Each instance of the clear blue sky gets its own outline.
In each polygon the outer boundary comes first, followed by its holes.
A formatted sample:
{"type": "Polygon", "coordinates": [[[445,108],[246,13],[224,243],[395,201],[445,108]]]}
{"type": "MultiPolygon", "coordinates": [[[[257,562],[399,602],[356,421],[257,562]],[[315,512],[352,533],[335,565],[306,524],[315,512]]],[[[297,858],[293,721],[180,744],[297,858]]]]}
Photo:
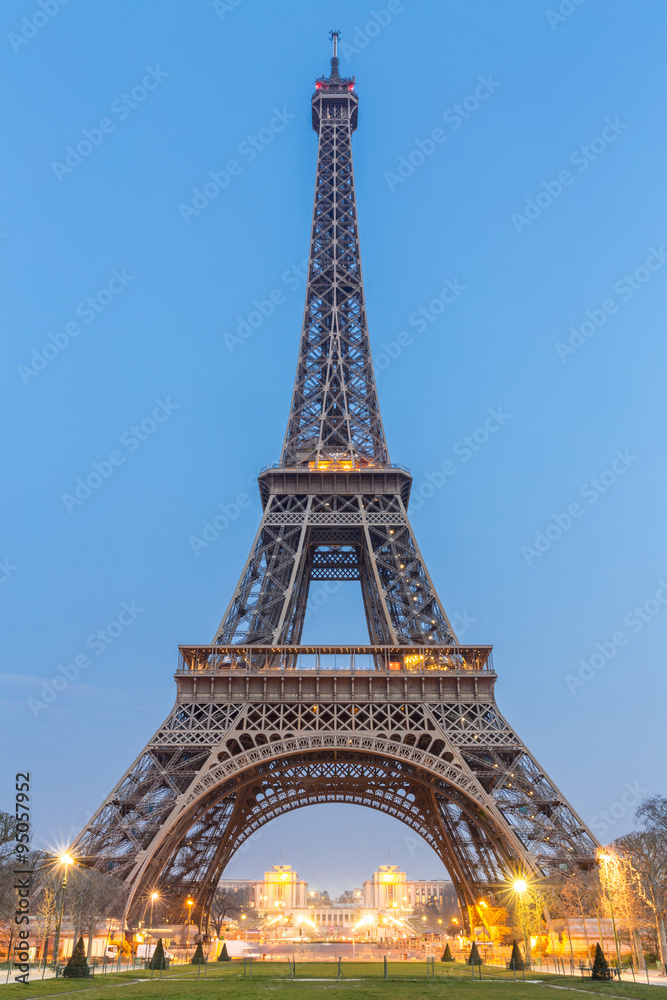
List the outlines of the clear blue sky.
{"type": "MultiPolygon", "coordinates": [[[[631,826],[633,797],[665,791],[665,683],[666,599],[664,396],[667,249],[664,55],[667,10],[661,1],[582,3],[558,21],[556,2],[433,2],[278,4],[266,0],[117,3],[74,0],[52,13],[56,0],[6,0],[0,11],[5,147],[0,225],[3,326],[2,406],[5,435],[1,548],[3,745],[0,803],[9,808],[15,770],[32,771],[36,835],[51,844],[79,830],[173,705],[177,644],[210,641],[245,560],[261,514],[253,476],[279,457],[294,373],[303,302],[299,267],[307,254],[316,151],[309,104],[315,78],[328,70],[330,28],[342,31],[342,69],[356,78],[361,108],[354,152],[368,313],[391,459],[409,466],[428,498],[412,512],[415,531],[439,591],[465,642],[494,643],[499,707],[586,820],[607,840],[631,826]],[[77,655],[90,661],[46,709],[28,707],[77,655]],[[232,512],[244,493],[233,524],[205,547],[192,542],[224,504],[232,512]],[[274,309],[248,337],[235,344],[239,322],[274,293],[274,309]],[[77,504],[76,482],[96,471],[101,484],[77,504]],[[111,646],[86,641],[122,616],[111,646]],[[215,195],[192,213],[195,187],[215,195]],[[447,478],[437,473],[449,459],[456,471],[447,478]]],[[[338,890],[359,882],[390,857],[418,878],[439,873],[437,858],[396,823],[365,811],[331,805],[278,820],[233,861],[229,873],[255,875],[281,857],[312,883],[338,890]]],[[[308,640],[364,640],[360,595],[342,587],[308,620],[308,640]]]]}

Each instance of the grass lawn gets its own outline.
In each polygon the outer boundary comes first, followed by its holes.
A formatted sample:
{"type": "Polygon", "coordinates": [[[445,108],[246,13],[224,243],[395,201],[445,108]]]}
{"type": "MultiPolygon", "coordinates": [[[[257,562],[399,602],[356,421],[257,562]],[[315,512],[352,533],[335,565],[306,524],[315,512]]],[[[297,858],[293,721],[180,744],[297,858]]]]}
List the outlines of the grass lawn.
{"type": "Polygon", "coordinates": [[[182,997],[188,1000],[204,1000],[225,995],[243,1000],[280,1000],[290,998],[305,1000],[322,996],[322,990],[344,991],[353,1000],[422,1000],[443,996],[448,1000],[479,1000],[480,991],[485,997],[491,994],[499,1000],[545,1000],[545,996],[557,989],[564,1000],[563,992],[568,993],[571,1000],[581,1000],[594,994],[630,1000],[659,1000],[662,996],[655,987],[623,982],[595,983],[590,980],[527,972],[525,982],[519,977],[515,983],[512,974],[491,966],[483,968],[480,982],[478,969],[473,983],[471,969],[460,963],[444,964],[436,961],[436,979],[427,980],[426,963],[389,963],[387,981],[383,980],[383,964],[344,962],[342,968],[346,978],[337,979],[337,962],[304,963],[296,965],[296,979],[291,980],[287,963],[252,962],[252,978],[243,979],[243,962],[234,961],[228,964],[211,962],[198,978],[197,969],[190,966],[179,966],[163,973],[161,979],[145,970],[104,976],[99,975],[87,980],[38,980],[37,974],[27,989],[21,984],[0,985],[0,1000],[69,996],[82,992],[87,993],[86,1000],[111,1000],[120,993],[122,1000],[169,1000],[182,997]]]}

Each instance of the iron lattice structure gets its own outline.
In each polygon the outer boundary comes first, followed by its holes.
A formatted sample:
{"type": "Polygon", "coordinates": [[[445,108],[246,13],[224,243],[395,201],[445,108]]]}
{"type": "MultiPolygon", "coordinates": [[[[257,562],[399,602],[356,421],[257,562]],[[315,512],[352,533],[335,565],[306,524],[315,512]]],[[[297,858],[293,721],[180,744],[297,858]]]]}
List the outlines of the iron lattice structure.
{"type": "Polygon", "coordinates": [[[481,894],[504,885],[511,870],[547,877],[591,865],[597,842],[497,708],[490,647],[460,647],[433,585],[408,520],[411,474],[389,461],[376,392],[364,303],[351,148],[359,106],[353,80],[339,77],[335,35],[331,74],[318,80],[311,107],[319,144],[308,283],[295,385],[281,463],[258,476],[264,513],[251,553],[211,647],[181,647],[175,708],[70,848],[77,857],[126,881],[129,913],[140,913],[150,893],[157,889],[177,913],[190,894],[204,923],[215,887],[227,863],[245,839],[277,815],[314,803],[349,802],[379,809],[401,820],[432,845],[453,878],[466,923],[481,894]],[[363,647],[306,647],[300,644],[310,582],[316,580],[359,580],[371,644],[363,647]]]}

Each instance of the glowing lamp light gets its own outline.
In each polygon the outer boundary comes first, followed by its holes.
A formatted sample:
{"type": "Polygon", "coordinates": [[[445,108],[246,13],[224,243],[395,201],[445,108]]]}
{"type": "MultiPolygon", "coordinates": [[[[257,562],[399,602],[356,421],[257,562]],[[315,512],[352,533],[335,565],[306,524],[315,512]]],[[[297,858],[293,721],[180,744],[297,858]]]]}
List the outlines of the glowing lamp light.
{"type": "Polygon", "coordinates": [[[154,902],[158,900],[159,896],[158,892],[153,892],[151,895],[151,900],[154,902]]]}
{"type": "Polygon", "coordinates": [[[74,863],[73,858],[67,854],[62,854],[59,859],[60,863],[66,866],[74,863]]]}
{"type": "Polygon", "coordinates": [[[526,891],[528,887],[527,882],[523,879],[518,879],[513,882],[513,887],[514,891],[518,893],[522,893],[526,891]]]}
{"type": "Polygon", "coordinates": [[[281,881],[285,881],[289,878],[289,874],[286,872],[284,872],[280,874],[280,879],[281,881]]]}

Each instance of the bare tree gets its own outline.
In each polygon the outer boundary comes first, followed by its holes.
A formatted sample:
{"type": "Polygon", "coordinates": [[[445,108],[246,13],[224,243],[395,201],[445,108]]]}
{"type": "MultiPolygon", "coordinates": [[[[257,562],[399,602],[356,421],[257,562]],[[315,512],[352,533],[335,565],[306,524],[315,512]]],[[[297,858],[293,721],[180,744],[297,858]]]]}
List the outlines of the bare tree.
{"type": "Polygon", "coordinates": [[[627,875],[637,894],[650,909],[654,918],[657,934],[660,958],[663,969],[667,969],[667,942],[665,932],[665,911],[667,907],[667,837],[654,830],[646,830],[631,833],[616,840],[614,845],[627,870],[627,875]]]}
{"type": "Polygon", "coordinates": [[[42,888],[37,905],[38,929],[38,934],[42,941],[41,958],[46,964],[49,935],[53,926],[57,908],[57,893],[56,888],[46,883],[42,888]]]}
{"type": "Polygon", "coordinates": [[[644,800],[636,811],[636,818],[644,829],[648,831],[652,831],[667,837],[667,798],[663,796],[653,796],[644,800]]]}
{"type": "Polygon", "coordinates": [[[13,938],[13,916],[16,900],[15,896],[12,858],[16,825],[15,817],[6,812],[0,811],[0,939],[3,949],[9,952],[13,938]]]}
{"type": "Polygon", "coordinates": [[[248,908],[250,899],[250,890],[246,888],[241,888],[231,891],[218,887],[211,902],[210,919],[218,938],[222,933],[223,926],[227,917],[236,917],[244,910],[248,908]]]}

